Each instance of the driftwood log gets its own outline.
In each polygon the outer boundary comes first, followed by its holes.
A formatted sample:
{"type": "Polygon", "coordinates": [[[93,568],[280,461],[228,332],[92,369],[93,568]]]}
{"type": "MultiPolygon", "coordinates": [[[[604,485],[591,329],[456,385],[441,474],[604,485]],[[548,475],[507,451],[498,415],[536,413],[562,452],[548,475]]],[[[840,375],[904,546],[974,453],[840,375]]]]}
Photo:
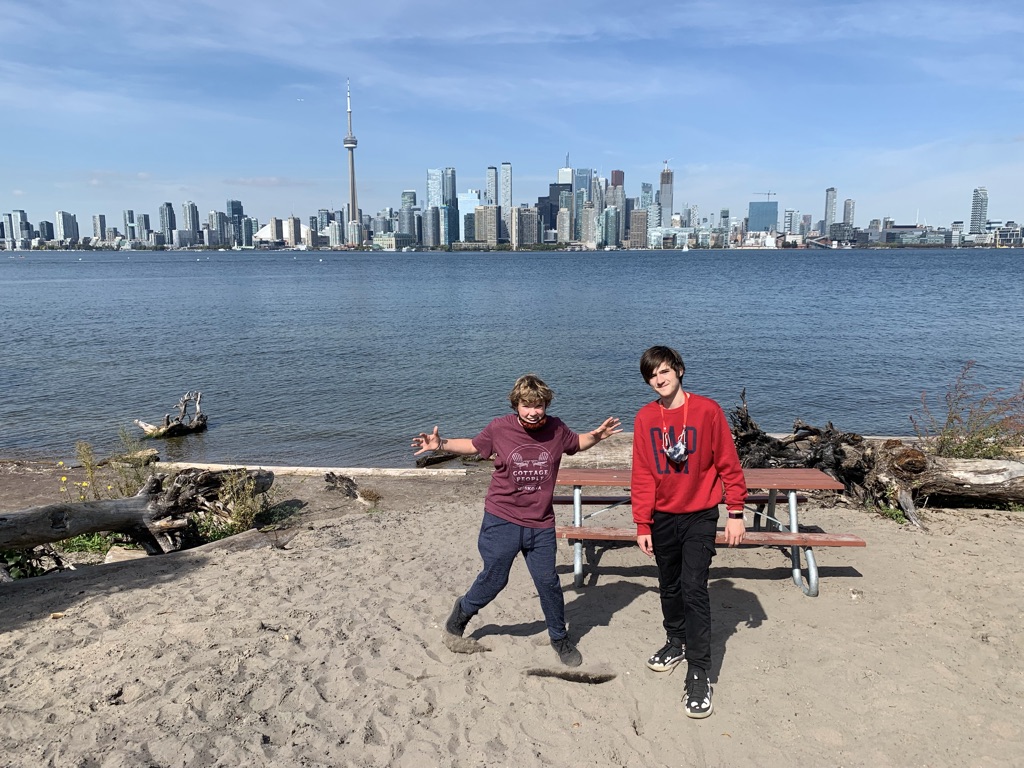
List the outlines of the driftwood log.
{"type": "Polygon", "coordinates": [[[875,443],[855,433],[842,432],[829,423],[821,429],[797,420],[790,435],[778,438],[767,435],[750,416],[743,390],[741,403],[728,414],[743,467],[815,467],[843,483],[847,495],[859,502],[878,507],[898,506],[910,521],[919,526],[918,505],[927,504],[947,506],[982,505],[1002,506],[1024,502],[1024,463],[1010,460],[939,458],[896,439],[875,443]]]}
{"type": "MultiPolygon", "coordinates": [[[[233,470],[215,472],[187,468],[165,484],[168,476],[161,474],[152,475],[135,496],[119,499],[67,503],[63,502],[0,514],[0,550],[25,549],[89,533],[112,532],[124,534],[140,545],[150,554],[160,554],[180,549],[185,541],[184,533],[190,524],[189,515],[220,509],[231,500],[220,499],[221,491],[233,470]]],[[[264,470],[251,470],[246,473],[256,494],[268,492],[273,483],[274,473],[264,470]]]]}
{"type": "Polygon", "coordinates": [[[207,428],[207,416],[201,412],[201,391],[190,391],[181,397],[178,404],[179,412],[177,417],[172,418],[170,414],[165,414],[162,424],[154,425],[137,419],[133,422],[142,429],[146,438],[171,438],[202,431],[207,428]],[[194,413],[188,418],[188,408],[190,403],[194,404],[194,413]]]}

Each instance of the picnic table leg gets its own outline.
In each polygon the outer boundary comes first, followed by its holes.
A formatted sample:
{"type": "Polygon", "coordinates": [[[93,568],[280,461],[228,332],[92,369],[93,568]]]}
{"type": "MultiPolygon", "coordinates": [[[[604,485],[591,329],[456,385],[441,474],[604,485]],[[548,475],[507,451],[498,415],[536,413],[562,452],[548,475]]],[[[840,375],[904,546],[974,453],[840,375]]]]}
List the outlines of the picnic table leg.
{"type": "MultiPolygon", "coordinates": [[[[794,583],[801,588],[805,595],[813,597],[818,595],[818,573],[815,559],[812,549],[808,547],[803,548],[794,545],[791,549],[792,572],[794,583]],[[806,583],[803,577],[801,563],[801,550],[804,554],[807,562],[807,576],[806,583]]],[[[797,493],[794,489],[787,491],[789,503],[789,526],[792,533],[799,533],[797,506],[797,493]]]]}
{"type": "MultiPolygon", "coordinates": [[[[583,543],[581,539],[577,539],[573,546],[574,552],[573,556],[574,560],[574,587],[578,588],[582,586],[583,582],[583,543]]],[[[574,526],[578,527],[582,527],[583,523],[582,506],[582,486],[576,484],[573,488],[573,500],[574,526]]]]}

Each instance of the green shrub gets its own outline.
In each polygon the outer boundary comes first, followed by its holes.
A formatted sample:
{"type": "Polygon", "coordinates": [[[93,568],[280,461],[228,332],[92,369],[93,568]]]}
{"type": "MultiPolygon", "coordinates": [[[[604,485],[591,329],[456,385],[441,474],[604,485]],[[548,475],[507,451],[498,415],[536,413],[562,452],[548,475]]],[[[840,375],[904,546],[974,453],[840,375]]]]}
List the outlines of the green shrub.
{"type": "Polygon", "coordinates": [[[1024,445],[1024,381],[1016,392],[1008,393],[1003,389],[987,389],[973,380],[975,361],[968,361],[946,391],[942,405],[934,407],[943,412],[937,417],[926,392],[921,393],[921,410],[910,418],[917,435],[936,456],[954,458],[1001,458],[1008,455],[1008,449],[1024,445]]]}

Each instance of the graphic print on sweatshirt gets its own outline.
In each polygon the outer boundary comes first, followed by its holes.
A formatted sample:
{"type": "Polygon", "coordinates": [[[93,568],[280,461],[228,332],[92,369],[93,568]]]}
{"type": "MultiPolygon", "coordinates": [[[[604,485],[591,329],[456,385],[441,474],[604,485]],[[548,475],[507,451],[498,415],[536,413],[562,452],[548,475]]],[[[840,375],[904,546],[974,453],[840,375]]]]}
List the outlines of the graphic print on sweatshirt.
{"type": "MultiPolygon", "coordinates": [[[[654,466],[657,474],[663,475],[676,473],[689,474],[689,461],[694,460],[694,454],[698,442],[696,427],[686,426],[686,446],[689,456],[688,460],[682,464],[677,464],[669,460],[665,454],[664,447],[663,431],[661,427],[653,426],[650,429],[650,437],[652,453],[654,457],[654,466]]],[[[668,445],[674,445],[678,439],[677,427],[673,426],[668,428],[668,445]]]]}
{"type": "Polygon", "coordinates": [[[518,490],[525,492],[534,492],[547,480],[552,477],[552,465],[550,452],[541,445],[528,443],[516,447],[509,456],[510,476],[518,490]]]}

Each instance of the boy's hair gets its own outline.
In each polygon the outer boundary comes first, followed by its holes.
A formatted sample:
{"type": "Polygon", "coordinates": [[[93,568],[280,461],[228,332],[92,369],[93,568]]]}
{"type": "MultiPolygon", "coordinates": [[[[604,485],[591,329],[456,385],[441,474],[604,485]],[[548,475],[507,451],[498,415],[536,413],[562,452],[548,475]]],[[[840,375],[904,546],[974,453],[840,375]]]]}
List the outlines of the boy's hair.
{"type": "Polygon", "coordinates": [[[513,409],[517,408],[520,403],[528,405],[535,405],[543,402],[545,406],[549,405],[553,399],[554,393],[539,377],[531,373],[522,376],[517,379],[509,395],[509,400],[513,409]]]}
{"type": "Polygon", "coordinates": [[[640,371],[645,382],[649,382],[657,369],[663,364],[667,364],[675,370],[681,380],[685,372],[685,364],[679,352],[673,348],[665,346],[653,346],[642,354],[640,362],[640,371]]]}

